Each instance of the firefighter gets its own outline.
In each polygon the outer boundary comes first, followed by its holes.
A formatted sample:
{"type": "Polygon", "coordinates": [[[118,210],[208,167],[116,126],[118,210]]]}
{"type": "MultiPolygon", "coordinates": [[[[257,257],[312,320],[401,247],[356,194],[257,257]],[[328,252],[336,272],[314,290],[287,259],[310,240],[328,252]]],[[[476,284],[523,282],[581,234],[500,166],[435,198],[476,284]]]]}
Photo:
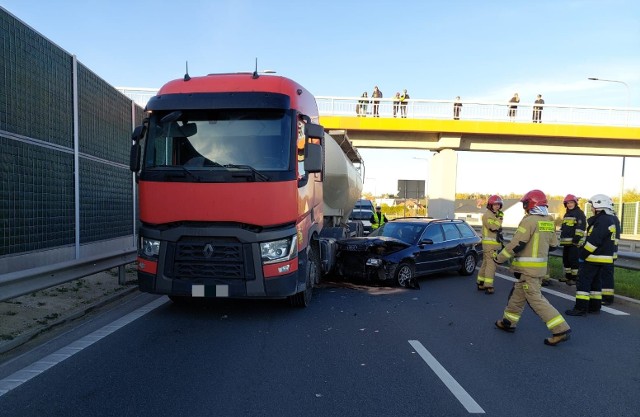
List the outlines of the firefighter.
{"type": "Polygon", "coordinates": [[[594,215],[588,221],[585,244],[580,248],[578,279],[576,286],[576,300],[574,308],[565,312],[572,316],[584,316],[588,313],[600,313],[602,301],[602,280],[613,266],[619,223],[615,215],[611,198],[602,194],[596,194],[589,201],[594,215]]]}
{"type": "Polygon", "coordinates": [[[482,217],[482,241],[483,257],[482,264],[477,277],[477,288],[480,292],[484,290],[485,294],[494,294],[494,288],[493,284],[496,270],[496,265],[493,261],[493,254],[502,249],[502,231],[503,213],[501,210],[503,206],[503,199],[498,195],[491,195],[488,200],[486,206],[487,210],[482,217]]]}
{"type": "Polygon", "coordinates": [[[621,225],[618,217],[614,215],[614,218],[616,222],[616,235],[615,248],[613,257],[614,263],[605,265],[603,269],[602,282],[602,305],[611,305],[614,301],[614,268],[615,262],[618,256],[618,246],[620,238],[621,229],[621,225]]]}
{"type": "Polygon", "coordinates": [[[386,217],[381,211],[381,206],[379,205],[377,206],[376,207],[376,212],[370,217],[371,227],[372,231],[377,229],[383,225],[383,224],[388,222],[387,218],[386,217]]]}
{"type": "Polygon", "coordinates": [[[564,276],[559,280],[567,283],[567,285],[575,285],[577,280],[579,260],[579,248],[584,238],[586,226],[586,217],[583,211],[578,207],[578,198],[572,194],[567,194],[563,201],[566,212],[563,219],[560,231],[560,244],[563,249],[563,256],[564,276]]]}
{"type": "Polygon", "coordinates": [[[541,190],[531,190],[522,197],[521,201],[526,213],[519,225],[512,239],[499,254],[494,256],[494,261],[499,265],[511,259],[511,269],[518,280],[514,285],[502,319],[495,322],[495,326],[499,329],[508,332],[514,332],[523,312],[526,303],[528,303],[534,312],[541,318],[552,333],[552,337],[543,340],[546,345],[554,346],[569,339],[570,327],[562,316],[548,301],[541,293],[541,279],[546,273],[548,261],[548,252],[559,245],[552,216],[548,212],[546,195],[541,190]]]}

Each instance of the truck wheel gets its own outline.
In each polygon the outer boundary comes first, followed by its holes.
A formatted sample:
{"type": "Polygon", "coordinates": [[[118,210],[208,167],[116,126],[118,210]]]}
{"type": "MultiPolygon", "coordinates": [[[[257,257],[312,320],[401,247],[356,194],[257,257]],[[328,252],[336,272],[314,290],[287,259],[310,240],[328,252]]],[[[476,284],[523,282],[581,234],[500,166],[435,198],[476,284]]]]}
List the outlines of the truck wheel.
{"type": "Polygon", "coordinates": [[[475,270],[477,263],[476,257],[471,253],[469,253],[464,257],[462,265],[459,271],[460,274],[466,276],[473,274],[475,270]]]}
{"type": "Polygon", "coordinates": [[[312,296],[314,284],[319,281],[320,275],[320,269],[318,251],[311,246],[308,255],[308,260],[306,270],[306,278],[305,276],[306,289],[289,297],[291,305],[295,307],[306,307],[310,304],[312,296]]]}
{"type": "Polygon", "coordinates": [[[403,262],[397,267],[395,275],[397,283],[402,287],[408,287],[413,279],[415,279],[415,272],[414,267],[411,263],[403,262]]]}

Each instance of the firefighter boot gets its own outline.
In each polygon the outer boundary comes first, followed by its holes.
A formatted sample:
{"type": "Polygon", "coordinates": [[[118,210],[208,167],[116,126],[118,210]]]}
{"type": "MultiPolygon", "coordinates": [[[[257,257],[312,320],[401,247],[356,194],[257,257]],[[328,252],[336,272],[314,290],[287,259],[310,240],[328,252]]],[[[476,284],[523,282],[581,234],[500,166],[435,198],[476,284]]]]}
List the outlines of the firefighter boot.
{"type": "Polygon", "coordinates": [[[567,331],[561,333],[555,334],[550,338],[546,338],[543,344],[551,346],[555,346],[560,343],[569,340],[571,330],[567,330],[567,331]]]}
{"type": "Polygon", "coordinates": [[[572,279],[571,273],[565,273],[565,275],[558,280],[561,282],[566,282],[572,279]]]}
{"type": "Polygon", "coordinates": [[[503,318],[502,320],[495,321],[495,325],[498,329],[511,333],[515,332],[516,328],[511,326],[511,322],[508,320],[503,318]]]}
{"type": "Polygon", "coordinates": [[[574,308],[570,310],[566,310],[565,312],[567,315],[574,316],[585,316],[587,313],[588,308],[589,310],[589,300],[587,299],[577,298],[576,301],[574,308]]]}

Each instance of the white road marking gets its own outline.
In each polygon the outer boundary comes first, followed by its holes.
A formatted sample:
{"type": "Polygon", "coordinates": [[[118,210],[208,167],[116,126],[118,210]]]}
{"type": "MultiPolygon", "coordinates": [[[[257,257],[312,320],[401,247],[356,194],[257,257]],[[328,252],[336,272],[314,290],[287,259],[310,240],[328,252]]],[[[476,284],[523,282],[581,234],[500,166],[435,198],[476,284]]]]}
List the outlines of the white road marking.
{"type": "Polygon", "coordinates": [[[408,341],[415,350],[458,400],[466,409],[470,413],[486,413],[464,389],[420,342],[416,340],[410,340],[408,341]]]}
{"type": "Polygon", "coordinates": [[[169,300],[165,297],[161,297],[115,321],[92,333],[66,346],[36,362],[16,372],[0,381],[0,397],[28,381],[89,346],[139,318],[160,306],[164,304],[169,300]]]}
{"type": "MultiPolygon", "coordinates": [[[[575,301],[575,296],[571,296],[548,288],[542,287],[541,291],[572,301],[575,301]]],[[[610,313],[610,314],[622,316],[627,316],[631,314],[622,311],[605,306],[602,306],[601,309],[604,312],[610,313]]],[[[499,273],[494,274],[501,278],[510,281],[515,282],[518,280],[513,277],[510,277],[506,275],[499,273]]]]}

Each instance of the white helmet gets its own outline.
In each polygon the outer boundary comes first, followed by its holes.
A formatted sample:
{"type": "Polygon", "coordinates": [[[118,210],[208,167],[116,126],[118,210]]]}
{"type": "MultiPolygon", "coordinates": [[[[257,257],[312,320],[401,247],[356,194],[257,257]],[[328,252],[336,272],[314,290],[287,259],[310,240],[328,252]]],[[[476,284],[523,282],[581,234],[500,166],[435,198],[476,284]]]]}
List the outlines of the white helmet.
{"type": "Polygon", "coordinates": [[[611,198],[603,194],[596,194],[589,199],[589,203],[591,204],[594,209],[606,209],[613,210],[614,208],[613,202],[611,198]]]}

